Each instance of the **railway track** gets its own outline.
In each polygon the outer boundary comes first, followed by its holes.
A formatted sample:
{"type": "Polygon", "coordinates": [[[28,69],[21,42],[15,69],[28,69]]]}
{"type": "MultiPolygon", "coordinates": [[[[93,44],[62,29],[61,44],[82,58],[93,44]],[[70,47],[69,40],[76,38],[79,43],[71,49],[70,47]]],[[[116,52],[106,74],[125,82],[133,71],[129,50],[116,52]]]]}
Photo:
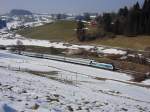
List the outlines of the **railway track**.
{"type": "MultiPolygon", "coordinates": [[[[39,58],[43,59],[47,59],[51,60],[60,61],[68,63],[71,63],[81,65],[92,67],[97,68],[109,70],[114,71],[115,69],[113,65],[114,64],[104,63],[100,63],[93,60],[88,59],[76,58],[65,57],[63,56],[51,55],[36,53],[25,52],[21,52],[20,56],[21,55],[31,57],[39,58]]],[[[13,53],[18,54],[17,52],[13,52],[13,53]]]]}
{"type": "MultiPolygon", "coordinates": [[[[19,55],[21,55],[31,57],[39,58],[43,59],[47,59],[52,60],[59,61],[63,62],[76,64],[86,66],[92,67],[96,68],[103,69],[111,71],[116,71],[116,72],[128,74],[134,76],[132,75],[139,74],[143,74],[145,76],[146,74],[139,72],[128,70],[124,70],[120,68],[116,68],[115,65],[113,69],[109,69],[95,66],[92,66],[89,64],[91,60],[89,59],[75,58],[63,57],[65,56],[50,55],[37,53],[23,52],[19,55]]],[[[18,54],[17,52],[13,52],[13,53],[18,54]]]]}

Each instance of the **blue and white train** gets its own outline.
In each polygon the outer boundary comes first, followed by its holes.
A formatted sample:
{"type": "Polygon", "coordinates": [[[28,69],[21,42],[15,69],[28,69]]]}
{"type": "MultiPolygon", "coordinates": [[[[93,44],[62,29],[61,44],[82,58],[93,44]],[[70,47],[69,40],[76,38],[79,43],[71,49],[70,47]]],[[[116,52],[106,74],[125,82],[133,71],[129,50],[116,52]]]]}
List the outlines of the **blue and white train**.
{"type": "Polygon", "coordinates": [[[114,72],[115,68],[113,64],[103,63],[101,63],[93,61],[90,61],[90,64],[88,64],[94,67],[106,69],[111,70],[113,70],[114,72]]]}

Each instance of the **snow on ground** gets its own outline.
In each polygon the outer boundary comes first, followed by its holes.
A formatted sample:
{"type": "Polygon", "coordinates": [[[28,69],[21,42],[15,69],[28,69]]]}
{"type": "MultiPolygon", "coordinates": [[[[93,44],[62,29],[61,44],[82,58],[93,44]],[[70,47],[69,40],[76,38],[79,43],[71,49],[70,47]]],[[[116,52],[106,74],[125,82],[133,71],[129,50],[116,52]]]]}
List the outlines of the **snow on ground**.
{"type": "Polygon", "coordinates": [[[81,45],[76,45],[66,46],[65,43],[59,42],[52,42],[45,40],[28,39],[22,37],[22,38],[21,40],[21,36],[17,35],[17,38],[12,39],[4,38],[7,37],[8,34],[6,35],[1,36],[0,41],[0,45],[17,45],[17,41],[20,40],[23,44],[24,45],[31,45],[35,46],[48,47],[60,48],[65,49],[70,48],[68,49],[73,49],[84,48],[88,50],[91,48],[93,48],[93,46],[83,46],[85,45],[81,46],[83,45],[79,46],[81,45]]]}
{"type": "Polygon", "coordinates": [[[32,26],[36,27],[44,25],[44,23],[37,21],[39,22],[34,22],[26,23],[25,26],[27,26],[34,27],[32,26]]]}
{"type": "MultiPolygon", "coordinates": [[[[0,45],[16,45],[18,40],[22,41],[23,44],[26,45],[40,46],[45,47],[51,47],[65,49],[77,49],[82,48],[86,50],[90,50],[95,48],[95,46],[89,45],[72,45],[68,43],[58,42],[51,42],[47,40],[43,40],[29,39],[25,38],[20,35],[18,35],[18,34],[14,36],[9,33],[7,34],[0,35],[0,45]]],[[[111,54],[117,54],[124,55],[128,52],[122,50],[114,49],[107,48],[101,47],[97,47],[97,51],[98,53],[111,54]]]]}
{"type": "Polygon", "coordinates": [[[148,80],[142,81],[143,84],[150,85],[150,79],[146,79],[148,80]]]}
{"type": "Polygon", "coordinates": [[[13,28],[14,29],[16,29],[20,27],[27,27],[25,28],[31,27],[35,27],[44,25],[44,24],[53,22],[53,20],[49,17],[48,16],[46,17],[47,16],[43,17],[34,16],[34,19],[31,15],[30,17],[28,16],[23,16],[25,17],[20,20],[20,18],[18,17],[14,17],[10,18],[13,19],[9,22],[7,22],[7,27],[9,30],[13,28]],[[26,22],[26,19],[29,19],[29,17],[31,21],[30,22],[26,22]]]}
{"type": "Polygon", "coordinates": [[[119,50],[115,49],[106,49],[102,51],[104,52],[102,53],[108,54],[112,54],[110,53],[114,54],[118,54],[122,55],[126,54],[126,51],[119,50]]]}
{"type": "Polygon", "coordinates": [[[100,69],[90,67],[79,65],[68,63],[61,62],[57,61],[42,59],[28,58],[23,56],[19,56],[15,54],[12,54],[8,52],[4,51],[0,51],[0,62],[2,65],[0,66],[3,66],[8,67],[8,66],[21,68],[26,69],[32,69],[42,71],[47,71],[51,68],[56,68],[71,71],[77,73],[85,74],[88,75],[98,77],[107,78],[112,79],[125,81],[133,79],[132,78],[123,73],[115,73],[111,71],[108,71],[100,69]],[[38,69],[41,68],[43,69],[38,69]],[[3,58],[4,57],[6,58],[3,58]]]}
{"type": "Polygon", "coordinates": [[[21,21],[11,21],[13,22],[9,22],[7,23],[7,27],[10,31],[11,28],[15,28],[14,29],[20,26],[21,26],[21,21]]]}
{"type": "Polygon", "coordinates": [[[126,112],[124,111],[133,112],[149,112],[150,108],[150,89],[120,82],[114,81],[108,79],[114,77],[120,80],[127,80],[131,78],[126,75],[113,72],[87,67],[65,63],[54,61],[49,60],[32,58],[11,54],[5,51],[0,51],[0,110],[7,112],[12,112],[10,111],[5,111],[6,107],[15,112],[15,110],[19,111],[30,112],[103,112],[126,112]],[[92,76],[94,75],[99,76],[99,80],[95,79],[91,77],[80,74],[74,74],[73,72],[69,72],[62,70],[63,69],[79,72],[85,74],[92,76]],[[18,66],[20,66],[20,71],[16,71],[14,68],[18,66]],[[25,70],[21,71],[23,67],[29,70],[25,70]],[[10,64],[8,68],[5,65],[10,64]],[[106,79],[101,78],[104,76],[106,79]],[[61,67],[62,69],[56,69],[61,67]]]}

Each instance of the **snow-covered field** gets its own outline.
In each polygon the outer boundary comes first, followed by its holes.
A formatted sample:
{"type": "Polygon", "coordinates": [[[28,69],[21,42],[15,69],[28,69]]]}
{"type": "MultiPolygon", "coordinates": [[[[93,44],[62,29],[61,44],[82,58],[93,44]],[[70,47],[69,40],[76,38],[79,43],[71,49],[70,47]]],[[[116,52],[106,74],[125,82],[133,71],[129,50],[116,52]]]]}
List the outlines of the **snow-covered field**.
{"type": "Polygon", "coordinates": [[[144,84],[150,85],[150,79],[148,79],[146,80],[141,82],[144,84]]]}
{"type": "Polygon", "coordinates": [[[21,27],[27,27],[25,28],[31,27],[35,27],[44,25],[44,24],[53,22],[53,20],[51,16],[49,15],[42,15],[34,14],[32,15],[25,15],[21,17],[16,15],[14,16],[0,16],[1,17],[5,20],[7,21],[7,29],[9,30],[13,29],[17,29],[21,27]]]}
{"type": "Polygon", "coordinates": [[[0,112],[53,112],[126,112],[124,111],[133,112],[150,112],[150,89],[148,88],[135,85],[128,83],[133,78],[125,74],[119,73],[88,67],[50,60],[32,58],[9,53],[8,51],[0,51],[0,108],[0,112]]]}
{"type": "MultiPolygon", "coordinates": [[[[47,40],[41,40],[31,39],[23,37],[22,36],[17,34],[15,35],[14,35],[10,33],[4,32],[6,33],[2,34],[4,33],[0,34],[0,45],[6,45],[4,46],[11,45],[17,45],[17,42],[18,40],[22,42],[24,46],[25,45],[39,46],[44,47],[51,47],[65,49],[81,49],[81,48],[89,51],[90,50],[95,49],[95,46],[89,45],[78,45],[66,43],[60,42],[51,42],[47,40]]],[[[97,53],[110,54],[115,54],[124,55],[128,53],[124,50],[117,49],[113,48],[97,47],[96,46],[96,51],[97,53]]]]}

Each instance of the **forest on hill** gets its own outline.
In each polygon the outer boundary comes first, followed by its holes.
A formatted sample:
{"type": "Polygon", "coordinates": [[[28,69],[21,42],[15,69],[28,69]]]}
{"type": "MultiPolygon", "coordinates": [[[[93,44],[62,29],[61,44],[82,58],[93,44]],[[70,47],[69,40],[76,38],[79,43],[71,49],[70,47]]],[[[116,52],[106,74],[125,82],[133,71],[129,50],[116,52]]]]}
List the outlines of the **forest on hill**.
{"type": "Polygon", "coordinates": [[[145,0],[144,4],[140,7],[139,3],[137,2],[134,6],[129,9],[128,9],[126,5],[124,8],[120,8],[118,12],[116,13],[105,13],[101,16],[97,17],[98,26],[101,28],[102,27],[107,32],[111,32],[117,35],[123,34],[124,35],[132,36],[144,34],[145,35],[150,35],[150,0],[145,0]]]}
{"type": "MultiPolygon", "coordinates": [[[[79,40],[80,41],[95,40],[96,38],[109,37],[113,38],[114,37],[117,35],[122,35],[130,37],[132,36],[145,35],[150,35],[150,0],[145,0],[143,5],[140,6],[140,4],[138,2],[135,4],[130,8],[129,9],[126,5],[124,8],[120,8],[115,14],[115,12],[109,13],[103,13],[103,14],[98,16],[95,20],[97,24],[97,32],[93,34],[89,34],[85,29],[85,27],[86,27],[82,21],[79,21],[77,25],[77,37],[79,40]]],[[[89,16],[85,17],[88,18],[88,17],[89,16]]]]}

